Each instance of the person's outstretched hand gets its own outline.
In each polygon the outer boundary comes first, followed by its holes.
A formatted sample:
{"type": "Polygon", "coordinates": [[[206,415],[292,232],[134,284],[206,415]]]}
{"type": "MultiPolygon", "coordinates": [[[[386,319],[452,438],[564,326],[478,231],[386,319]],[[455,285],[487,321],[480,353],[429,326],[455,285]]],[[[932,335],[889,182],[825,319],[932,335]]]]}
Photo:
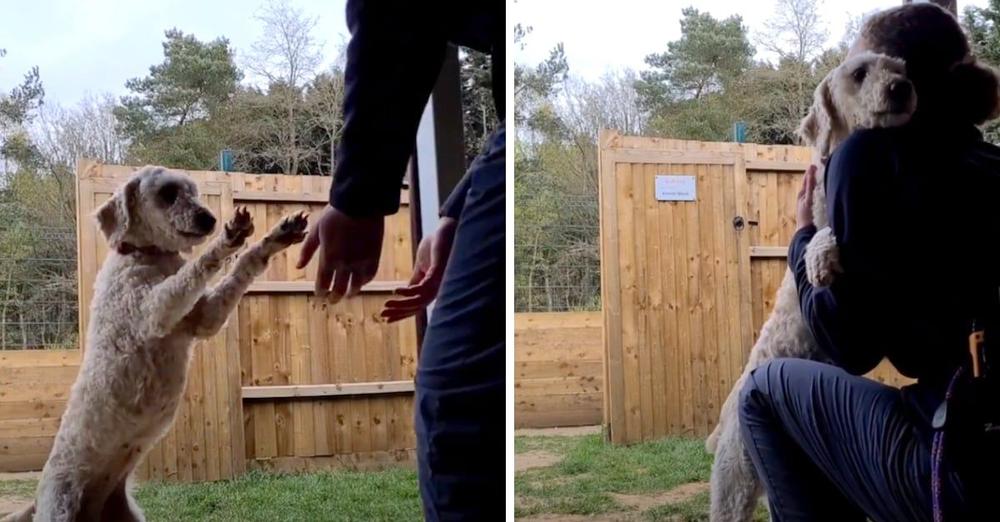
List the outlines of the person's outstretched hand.
{"type": "Polygon", "coordinates": [[[380,315],[391,323],[410,317],[418,313],[434,300],[438,293],[452,247],[457,223],[455,219],[446,217],[441,220],[438,228],[434,233],[423,238],[418,247],[414,264],[414,271],[408,286],[397,290],[396,294],[403,297],[387,301],[380,315]]]}
{"type": "Polygon", "coordinates": [[[307,266],[318,248],[320,253],[317,278],[315,284],[315,293],[319,297],[329,296],[331,302],[336,303],[346,295],[353,296],[360,292],[362,286],[373,279],[378,269],[384,232],[384,217],[353,218],[331,206],[327,206],[306,238],[296,267],[301,269],[307,266]]]}
{"type": "Polygon", "coordinates": [[[815,187],[817,167],[814,165],[810,165],[805,174],[803,181],[803,185],[798,195],[797,206],[797,229],[801,229],[807,226],[812,225],[814,221],[813,212],[813,192],[815,187]]]}

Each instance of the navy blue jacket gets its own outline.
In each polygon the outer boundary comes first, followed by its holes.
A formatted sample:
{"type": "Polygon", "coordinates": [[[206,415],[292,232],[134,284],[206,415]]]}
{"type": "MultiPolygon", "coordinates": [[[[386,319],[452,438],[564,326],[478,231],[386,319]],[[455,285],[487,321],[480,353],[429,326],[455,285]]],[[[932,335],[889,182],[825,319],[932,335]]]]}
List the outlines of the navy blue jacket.
{"type": "Polygon", "coordinates": [[[844,272],[830,288],[814,288],[807,282],[803,255],[816,227],[806,227],[796,233],[790,245],[789,265],[796,277],[802,313],[823,350],[840,366],[857,375],[872,370],[884,356],[904,375],[918,379],[918,384],[905,390],[919,415],[927,420],[941,400],[946,383],[960,363],[966,361],[971,321],[976,316],[990,324],[1000,319],[996,304],[1000,275],[1000,149],[984,142],[977,129],[930,122],[895,128],[857,131],[834,152],[828,164],[826,184],[830,223],[838,241],[844,272]]]}
{"type": "MultiPolygon", "coordinates": [[[[398,211],[402,179],[412,152],[419,121],[442,65],[447,44],[451,43],[491,54],[493,93],[498,114],[504,114],[505,14],[504,4],[497,0],[483,2],[380,0],[372,1],[348,0],[346,20],[352,36],[348,45],[345,75],[344,126],[337,152],[337,162],[330,197],[330,204],[347,214],[357,217],[386,216],[398,211]]],[[[465,199],[457,194],[468,190],[467,180],[463,180],[448,200],[452,206],[465,199]]],[[[444,214],[455,214],[457,209],[444,208],[444,214]]]]}

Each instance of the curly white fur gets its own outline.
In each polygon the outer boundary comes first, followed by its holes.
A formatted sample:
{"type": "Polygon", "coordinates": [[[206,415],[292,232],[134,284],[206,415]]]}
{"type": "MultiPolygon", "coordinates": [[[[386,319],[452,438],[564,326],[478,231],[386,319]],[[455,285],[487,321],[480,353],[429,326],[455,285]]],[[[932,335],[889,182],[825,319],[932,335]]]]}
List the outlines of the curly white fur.
{"type": "Polygon", "coordinates": [[[112,248],[96,278],[83,359],[32,506],[4,520],[56,522],[87,521],[142,521],[144,515],[133,499],[128,486],[133,468],[170,427],[185,387],[192,346],[195,338],[208,338],[219,331],[253,279],[264,271],[269,258],[304,237],[305,215],[290,216],[238,258],[231,273],[210,290],[205,287],[222,266],[224,261],[241,247],[254,228],[249,215],[243,208],[199,257],[188,263],[178,254],[204,241],[214,228],[215,218],[198,202],[196,184],[185,175],[158,167],[144,167],[128,180],[96,214],[97,221],[112,248]]]}
{"type": "MultiPolygon", "coordinates": [[[[795,278],[787,269],[775,300],[775,305],[750,353],[748,363],[722,407],[719,423],[706,442],[707,451],[716,453],[711,476],[711,504],[710,519],[714,522],[731,521],[735,522],[750,521],[763,487],[746,452],[740,430],[738,411],[739,392],[751,370],[770,359],[788,357],[829,361],[819,349],[801,314],[795,278]]],[[[814,163],[824,164],[831,151],[855,129],[903,125],[908,121],[916,107],[916,97],[906,76],[903,61],[883,55],[866,52],[849,59],[829,73],[816,90],[814,103],[798,130],[803,139],[814,147],[814,163]],[[900,87],[909,94],[902,97],[900,87]]],[[[805,257],[810,281],[819,286],[830,284],[840,269],[836,239],[827,224],[824,166],[819,169],[813,197],[814,224],[820,229],[809,243],[805,257]]]]}

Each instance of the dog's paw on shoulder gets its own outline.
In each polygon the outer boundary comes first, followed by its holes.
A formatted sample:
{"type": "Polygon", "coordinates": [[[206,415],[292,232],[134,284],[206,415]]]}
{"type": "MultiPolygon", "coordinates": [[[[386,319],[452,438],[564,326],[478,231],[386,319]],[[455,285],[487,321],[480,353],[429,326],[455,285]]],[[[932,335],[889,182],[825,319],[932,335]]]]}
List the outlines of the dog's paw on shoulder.
{"type": "Polygon", "coordinates": [[[243,245],[248,237],[252,235],[254,231],[253,221],[246,207],[240,207],[236,209],[233,217],[225,226],[225,240],[227,245],[231,247],[238,247],[243,245]]]}
{"type": "Polygon", "coordinates": [[[301,212],[284,217],[280,223],[273,228],[265,239],[286,246],[302,242],[306,236],[306,229],[308,225],[308,213],[304,212],[301,212]]]}
{"type": "Polygon", "coordinates": [[[810,241],[805,252],[805,259],[807,280],[815,287],[828,287],[834,282],[836,275],[842,272],[839,257],[839,250],[836,243],[836,239],[831,228],[825,227],[817,232],[810,241]]]}

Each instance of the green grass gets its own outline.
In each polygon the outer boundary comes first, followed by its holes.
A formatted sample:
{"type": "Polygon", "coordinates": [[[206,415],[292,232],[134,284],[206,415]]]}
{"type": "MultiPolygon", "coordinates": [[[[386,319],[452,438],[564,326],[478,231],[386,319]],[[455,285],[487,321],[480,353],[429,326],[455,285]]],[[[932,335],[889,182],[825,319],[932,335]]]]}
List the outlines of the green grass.
{"type": "Polygon", "coordinates": [[[34,495],[37,484],[37,480],[0,480],[0,496],[21,497],[30,497],[34,495]]]}
{"type": "MultiPolygon", "coordinates": [[[[150,522],[167,521],[237,521],[241,522],[304,521],[346,521],[350,520],[397,521],[422,520],[422,515],[415,470],[393,469],[379,472],[335,472],[293,475],[283,475],[252,472],[235,480],[194,484],[149,483],[137,488],[136,498],[150,522]]],[[[35,481],[0,481],[0,495],[32,496],[35,481]]]]}
{"type": "Polygon", "coordinates": [[[338,472],[292,475],[278,475],[254,472],[235,480],[213,483],[173,485],[169,484],[148,484],[139,489],[136,496],[150,521],[196,520],[248,522],[255,521],[300,520],[330,521],[363,520],[393,521],[398,520],[420,520],[422,515],[415,471],[395,469],[378,472],[338,472]]]}
{"type": "Polygon", "coordinates": [[[704,442],[699,439],[671,438],[629,446],[613,446],[604,442],[601,435],[588,435],[579,437],[520,437],[515,440],[515,452],[522,453],[526,451],[541,450],[563,456],[563,460],[554,466],[529,470],[517,474],[514,487],[519,500],[515,515],[522,516],[544,513],[555,513],[589,515],[625,510],[609,493],[638,494],[666,491],[686,483],[708,481],[712,459],[704,450],[704,442]]]}

